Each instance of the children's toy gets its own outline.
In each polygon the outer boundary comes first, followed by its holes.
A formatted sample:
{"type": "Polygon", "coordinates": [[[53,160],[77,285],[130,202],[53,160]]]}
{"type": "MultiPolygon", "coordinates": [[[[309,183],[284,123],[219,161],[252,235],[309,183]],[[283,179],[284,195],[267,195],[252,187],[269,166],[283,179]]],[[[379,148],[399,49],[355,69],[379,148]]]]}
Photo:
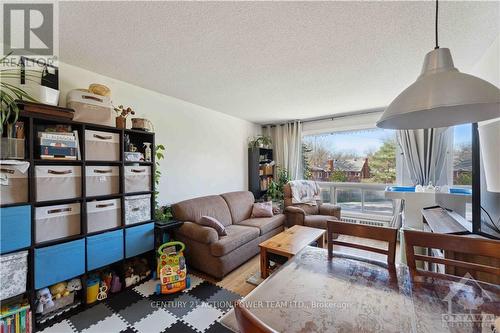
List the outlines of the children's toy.
{"type": "Polygon", "coordinates": [[[52,299],[52,296],[48,288],[44,288],[37,291],[37,298],[36,305],[37,303],[36,309],[36,313],[41,313],[45,310],[43,309],[49,308],[54,306],[54,303],[52,299]]]}
{"type": "Polygon", "coordinates": [[[100,282],[99,278],[95,277],[87,280],[87,297],[86,302],[87,304],[91,304],[97,301],[100,286],[100,282]]]}
{"type": "Polygon", "coordinates": [[[53,298],[58,299],[65,296],[69,295],[69,291],[67,289],[67,282],[60,282],[58,283],[53,285],[49,287],[50,293],[51,293],[53,298]]]}
{"type": "Polygon", "coordinates": [[[82,289],[82,287],[81,280],[78,278],[74,278],[67,283],[66,290],[69,292],[78,291],[82,289]]]}
{"type": "Polygon", "coordinates": [[[150,275],[151,271],[148,261],[146,258],[135,258],[132,262],[134,273],[139,276],[139,277],[141,281],[145,279],[150,275]]]}
{"type": "Polygon", "coordinates": [[[97,300],[101,301],[107,298],[107,294],[108,288],[104,282],[102,282],[97,295],[97,300]]]}
{"type": "Polygon", "coordinates": [[[113,273],[110,288],[110,292],[112,293],[116,293],[120,291],[121,291],[122,284],[120,280],[119,276],[113,273]]]}
{"type": "Polygon", "coordinates": [[[190,280],[188,276],[185,262],[185,258],[183,254],[185,247],[183,243],[177,241],[166,243],[160,246],[157,254],[158,258],[157,273],[161,283],[157,285],[157,294],[168,294],[178,292],[190,286],[190,280]],[[176,246],[180,246],[180,250],[176,250],[176,246]]]}

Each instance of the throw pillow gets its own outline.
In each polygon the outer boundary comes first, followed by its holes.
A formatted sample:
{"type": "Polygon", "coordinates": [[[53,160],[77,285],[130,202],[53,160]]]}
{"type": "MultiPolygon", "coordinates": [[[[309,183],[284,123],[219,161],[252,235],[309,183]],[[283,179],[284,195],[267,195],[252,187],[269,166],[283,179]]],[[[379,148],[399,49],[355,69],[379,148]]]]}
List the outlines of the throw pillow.
{"type": "Polygon", "coordinates": [[[272,217],[273,215],[273,210],[272,203],[273,202],[269,201],[268,202],[264,202],[254,203],[252,213],[252,217],[256,218],[263,217],[272,217]]]}
{"type": "Polygon", "coordinates": [[[219,236],[226,236],[227,234],[224,225],[216,219],[212,217],[208,216],[202,216],[199,221],[198,223],[201,225],[205,226],[210,227],[216,230],[219,236]]]}

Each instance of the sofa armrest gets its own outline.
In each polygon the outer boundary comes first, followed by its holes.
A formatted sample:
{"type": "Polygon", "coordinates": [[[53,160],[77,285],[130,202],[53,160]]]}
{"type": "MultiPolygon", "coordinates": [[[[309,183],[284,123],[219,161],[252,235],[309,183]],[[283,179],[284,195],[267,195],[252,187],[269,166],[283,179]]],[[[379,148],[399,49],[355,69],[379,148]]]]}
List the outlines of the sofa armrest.
{"type": "Polygon", "coordinates": [[[340,219],[341,209],[339,206],[337,206],[330,204],[321,204],[319,207],[319,214],[322,215],[327,215],[335,217],[338,219],[340,219]]]}
{"type": "Polygon", "coordinates": [[[287,227],[290,227],[294,225],[304,225],[304,219],[306,215],[305,211],[301,208],[292,206],[289,206],[285,208],[284,212],[286,216],[286,221],[287,227]]]}
{"type": "Polygon", "coordinates": [[[205,244],[210,244],[219,240],[218,232],[215,229],[197,224],[193,222],[185,221],[175,232],[185,237],[198,242],[205,244]]]}

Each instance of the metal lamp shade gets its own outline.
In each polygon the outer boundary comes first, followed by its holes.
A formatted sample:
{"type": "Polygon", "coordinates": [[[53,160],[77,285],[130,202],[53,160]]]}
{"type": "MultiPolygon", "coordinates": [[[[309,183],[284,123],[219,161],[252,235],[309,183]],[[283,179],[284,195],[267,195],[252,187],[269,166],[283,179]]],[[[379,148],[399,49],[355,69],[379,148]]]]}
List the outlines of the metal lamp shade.
{"type": "Polygon", "coordinates": [[[377,123],[377,127],[395,129],[416,129],[446,127],[466,123],[472,123],[500,117],[500,90],[495,86],[483,80],[468,74],[460,73],[454,66],[450,51],[446,48],[440,48],[427,53],[421,74],[416,81],[402,92],[386,109],[377,123]]]}

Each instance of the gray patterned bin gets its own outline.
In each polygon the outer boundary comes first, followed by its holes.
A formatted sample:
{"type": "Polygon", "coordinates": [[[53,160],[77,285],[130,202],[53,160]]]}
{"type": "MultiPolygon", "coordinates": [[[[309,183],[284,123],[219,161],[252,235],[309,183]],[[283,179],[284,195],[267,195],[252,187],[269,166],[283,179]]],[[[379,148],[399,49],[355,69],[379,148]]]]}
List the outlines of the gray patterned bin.
{"type": "Polygon", "coordinates": [[[26,291],[27,273],[27,261],[28,251],[23,251],[0,256],[0,281],[3,281],[0,285],[0,301],[23,293],[26,291]]]}

